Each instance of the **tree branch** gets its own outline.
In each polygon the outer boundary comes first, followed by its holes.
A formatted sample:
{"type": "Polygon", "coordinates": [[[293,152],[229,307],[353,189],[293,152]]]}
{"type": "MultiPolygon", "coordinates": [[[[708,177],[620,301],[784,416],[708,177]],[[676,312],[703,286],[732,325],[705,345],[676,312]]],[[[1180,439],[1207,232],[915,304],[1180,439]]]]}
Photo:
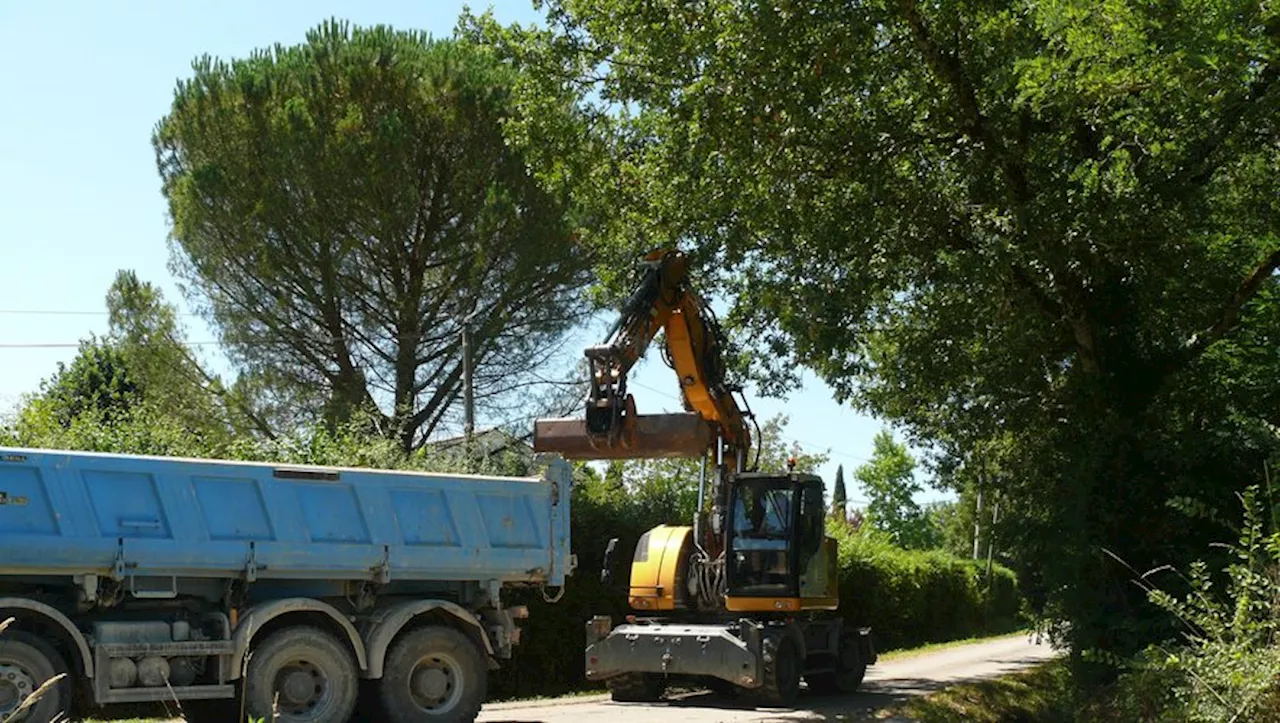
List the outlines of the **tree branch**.
{"type": "Polygon", "coordinates": [[[1258,292],[1264,283],[1273,276],[1280,265],[1280,247],[1272,251],[1248,274],[1223,305],[1213,323],[1187,340],[1170,359],[1165,370],[1166,374],[1176,372],[1197,358],[1210,346],[1238,327],[1242,309],[1258,292]]]}
{"type": "Polygon", "coordinates": [[[1001,170],[1019,207],[1023,207],[1030,197],[1030,185],[1023,169],[1008,156],[1006,150],[989,128],[989,121],[980,108],[975,90],[957,56],[944,50],[937,44],[925,22],[915,0],[899,0],[898,5],[911,31],[912,36],[927,65],[938,76],[951,88],[962,111],[966,135],[988,152],[1001,170]]]}

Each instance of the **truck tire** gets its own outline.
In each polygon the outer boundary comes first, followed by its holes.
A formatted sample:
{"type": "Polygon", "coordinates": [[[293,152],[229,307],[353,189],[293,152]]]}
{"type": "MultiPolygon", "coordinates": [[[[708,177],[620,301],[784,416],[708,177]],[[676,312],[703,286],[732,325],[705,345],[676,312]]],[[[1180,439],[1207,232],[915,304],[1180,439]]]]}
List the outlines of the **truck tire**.
{"type": "Polygon", "coordinates": [[[487,696],[487,668],[483,655],[472,640],[452,627],[430,626],[416,629],[401,635],[388,651],[379,688],[383,710],[390,723],[470,723],[475,720],[487,696]]]}
{"type": "Polygon", "coordinates": [[[864,679],[867,667],[862,655],[857,636],[843,635],[840,640],[840,649],[834,662],[836,670],[813,674],[806,676],[806,681],[810,689],[817,694],[822,695],[847,694],[856,692],[864,679]]]}
{"type": "Polygon", "coordinates": [[[48,723],[60,714],[71,715],[72,690],[70,676],[65,677],[45,691],[37,701],[19,716],[12,716],[23,700],[56,675],[69,673],[67,667],[61,656],[44,640],[23,631],[7,631],[0,635],[0,719],[15,723],[48,723]]]}
{"type": "Polygon", "coordinates": [[[798,695],[801,677],[802,662],[796,644],[790,636],[781,631],[767,633],[763,643],[763,678],[761,687],[756,691],[756,697],[761,704],[767,707],[789,707],[793,705],[798,695]]]}
{"type": "Polygon", "coordinates": [[[614,702],[650,703],[658,701],[665,691],[666,681],[663,675],[648,673],[627,673],[608,679],[607,686],[614,702]]]}
{"type": "Polygon", "coordinates": [[[246,714],[249,719],[258,718],[286,723],[347,723],[354,709],[357,695],[358,671],[351,652],[332,635],[318,628],[300,626],[284,628],[271,634],[250,652],[243,682],[246,714]],[[278,715],[273,713],[278,703],[278,715]]]}

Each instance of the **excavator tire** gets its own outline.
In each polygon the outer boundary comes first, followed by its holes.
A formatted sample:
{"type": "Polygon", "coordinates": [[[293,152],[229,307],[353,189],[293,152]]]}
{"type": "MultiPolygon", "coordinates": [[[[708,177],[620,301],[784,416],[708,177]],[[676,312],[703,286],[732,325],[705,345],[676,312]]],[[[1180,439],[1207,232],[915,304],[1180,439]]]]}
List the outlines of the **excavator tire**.
{"type": "Polygon", "coordinates": [[[846,694],[856,692],[864,679],[867,667],[860,650],[858,637],[847,633],[841,636],[839,654],[835,662],[836,670],[805,676],[810,690],[819,695],[846,694]]]}
{"type": "Polygon", "coordinates": [[[610,679],[607,684],[614,702],[650,703],[658,701],[665,691],[666,683],[663,675],[647,673],[627,673],[610,679]]]}
{"type": "Polygon", "coordinates": [[[767,707],[789,707],[793,705],[799,693],[802,669],[802,660],[794,640],[783,631],[774,631],[767,634],[763,642],[763,678],[761,687],[755,691],[755,696],[761,705],[767,707]]]}

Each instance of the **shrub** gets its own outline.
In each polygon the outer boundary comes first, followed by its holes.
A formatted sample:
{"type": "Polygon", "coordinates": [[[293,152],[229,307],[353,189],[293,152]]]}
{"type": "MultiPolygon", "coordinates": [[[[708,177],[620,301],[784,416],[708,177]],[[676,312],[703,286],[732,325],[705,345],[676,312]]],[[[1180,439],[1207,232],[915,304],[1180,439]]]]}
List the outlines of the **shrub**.
{"type": "Polygon", "coordinates": [[[1257,723],[1280,723],[1280,532],[1264,533],[1267,518],[1258,499],[1258,487],[1250,487],[1240,496],[1245,524],[1238,529],[1238,542],[1223,546],[1229,555],[1219,575],[1214,575],[1204,561],[1193,563],[1186,574],[1177,576],[1184,595],[1180,598],[1147,582],[1156,571],[1138,576],[1137,581],[1147,589],[1149,600],[1175,618],[1184,629],[1183,638],[1151,646],[1134,660],[1119,662],[1125,670],[1114,689],[1113,704],[1120,714],[1134,721],[1249,721],[1257,723]]]}

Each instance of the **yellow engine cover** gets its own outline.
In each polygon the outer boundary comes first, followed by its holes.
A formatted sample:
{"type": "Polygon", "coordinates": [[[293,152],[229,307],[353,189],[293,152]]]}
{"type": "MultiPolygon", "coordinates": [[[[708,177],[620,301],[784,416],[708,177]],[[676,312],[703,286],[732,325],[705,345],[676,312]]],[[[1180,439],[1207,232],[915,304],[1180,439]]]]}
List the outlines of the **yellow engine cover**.
{"type": "Polygon", "coordinates": [[[631,566],[629,600],[631,607],[638,611],[668,611],[684,607],[687,592],[684,588],[692,542],[692,528],[688,526],[675,526],[659,525],[645,533],[638,541],[631,566]]]}

